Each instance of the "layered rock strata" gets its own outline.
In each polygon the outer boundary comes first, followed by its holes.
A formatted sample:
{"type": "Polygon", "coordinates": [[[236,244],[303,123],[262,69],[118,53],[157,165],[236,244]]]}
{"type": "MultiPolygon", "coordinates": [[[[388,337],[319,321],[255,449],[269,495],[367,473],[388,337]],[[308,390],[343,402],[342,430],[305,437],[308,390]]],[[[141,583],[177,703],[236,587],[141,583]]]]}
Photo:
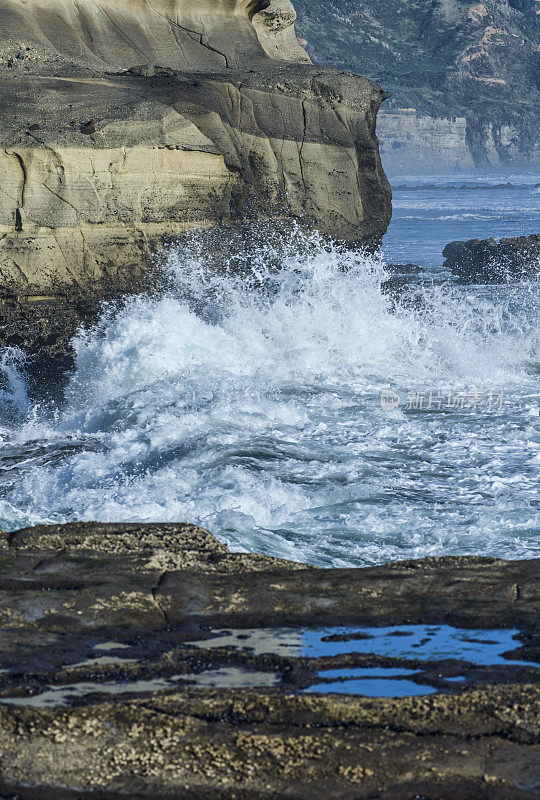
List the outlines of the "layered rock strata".
{"type": "Polygon", "coordinates": [[[521,126],[518,121],[498,122],[494,120],[479,120],[471,116],[465,116],[461,110],[446,116],[433,116],[419,110],[395,108],[378,116],[377,134],[381,142],[381,154],[385,169],[390,175],[453,172],[469,172],[477,168],[506,168],[510,163],[526,170],[540,161],[540,144],[525,120],[521,126]]]}
{"type": "Polygon", "coordinates": [[[538,561],[507,562],[488,558],[431,558],[364,569],[321,570],[257,555],[232,554],[208,532],[191,525],[78,523],[21,530],[0,536],[0,793],[24,800],[91,797],[167,800],[171,798],[387,798],[436,797],[532,800],[538,789],[540,645],[538,561]],[[503,658],[491,666],[460,655],[397,657],[406,630],[396,631],[391,656],[363,655],[354,646],[367,635],[328,635],[321,641],[346,643],[339,654],[322,655],[301,646],[317,628],[332,626],[378,629],[388,626],[428,625],[428,638],[446,625],[472,629],[466,647],[491,647],[498,628],[520,631],[503,658]],[[386,698],[322,692],[317,685],[327,670],[350,672],[366,667],[368,673],[409,671],[421,695],[386,698]],[[292,631],[285,646],[276,629],[292,631]]]}
{"type": "Polygon", "coordinates": [[[390,215],[390,192],[380,161],[374,123],[384,92],[370,81],[345,73],[313,66],[293,35],[295,14],[288,0],[193,2],[186,0],[79,2],[0,0],[0,123],[0,294],[7,300],[43,300],[51,297],[98,296],[135,287],[166,235],[178,236],[191,227],[267,215],[293,215],[333,236],[361,243],[376,243],[386,229],[390,215]]]}

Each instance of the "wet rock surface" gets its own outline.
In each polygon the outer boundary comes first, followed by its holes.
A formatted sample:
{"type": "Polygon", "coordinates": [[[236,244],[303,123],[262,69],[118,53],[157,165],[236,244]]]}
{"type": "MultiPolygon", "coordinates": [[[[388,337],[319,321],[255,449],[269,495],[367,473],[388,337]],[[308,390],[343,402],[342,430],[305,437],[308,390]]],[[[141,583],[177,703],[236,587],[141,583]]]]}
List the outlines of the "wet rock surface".
{"type": "Polygon", "coordinates": [[[530,278],[537,278],[540,274],[540,234],[533,234],[528,236],[509,238],[503,238],[498,242],[493,238],[481,240],[457,241],[449,243],[443,251],[444,267],[450,270],[464,282],[487,283],[499,283],[530,278]]]}
{"type": "Polygon", "coordinates": [[[173,798],[320,798],[533,798],[539,793],[540,562],[464,557],[430,558],[363,569],[323,570],[262,556],[231,553],[208,532],[191,525],[77,523],[33,528],[2,535],[0,555],[0,775],[0,796],[31,798],[173,798]]]}
{"type": "Polygon", "coordinates": [[[5,363],[14,363],[25,377],[28,396],[39,401],[56,400],[61,397],[74,363],[74,351],[72,341],[76,334],[86,327],[91,327],[99,313],[100,303],[95,300],[80,300],[72,303],[51,298],[30,302],[20,303],[11,299],[0,300],[0,345],[3,349],[5,363]]]}

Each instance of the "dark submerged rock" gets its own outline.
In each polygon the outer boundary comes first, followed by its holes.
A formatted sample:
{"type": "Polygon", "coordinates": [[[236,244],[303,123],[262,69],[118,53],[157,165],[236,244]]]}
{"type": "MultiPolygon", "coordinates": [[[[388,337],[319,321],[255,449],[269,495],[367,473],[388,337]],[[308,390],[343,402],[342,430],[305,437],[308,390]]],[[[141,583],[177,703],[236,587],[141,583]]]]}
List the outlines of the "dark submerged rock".
{"type": "Polygon", "coordinates": [[[537,277],[540,273],[540,234],[534,234],[529,236],[502,239],[498,242],[493,238],[482,240],[456,241],[447,245],[443,251],[445,259],[444,267],[450,270],[464,282],[485,283],[500,283],[537,277]]]}

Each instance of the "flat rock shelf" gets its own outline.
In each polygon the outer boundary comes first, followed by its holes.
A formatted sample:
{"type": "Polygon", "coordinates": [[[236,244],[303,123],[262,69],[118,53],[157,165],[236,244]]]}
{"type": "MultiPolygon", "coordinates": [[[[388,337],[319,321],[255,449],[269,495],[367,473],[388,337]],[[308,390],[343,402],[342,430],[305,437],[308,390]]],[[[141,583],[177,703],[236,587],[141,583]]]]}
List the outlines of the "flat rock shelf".
{"type": "Polygon", "coordinates": [[[75,523],[25,529],[0,536],[0,738],[0,796],[24,798],[328,798],[532,798],[538,796],[540,677],[539,562],[465,557],[429,558],[361,569],[321,569],[258,555],[234,554],[208,532],[193,525],[75,523]]]}

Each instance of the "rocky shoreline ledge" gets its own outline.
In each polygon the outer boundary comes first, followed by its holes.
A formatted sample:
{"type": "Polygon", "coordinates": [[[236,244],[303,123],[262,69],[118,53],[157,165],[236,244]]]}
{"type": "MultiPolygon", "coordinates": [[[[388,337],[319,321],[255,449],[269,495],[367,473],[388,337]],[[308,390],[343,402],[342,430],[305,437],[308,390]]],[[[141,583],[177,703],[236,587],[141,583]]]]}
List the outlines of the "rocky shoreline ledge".
{"type": "Polygon", "coordinates": [[[428,558],[360,569],[323,570],[259,555],[233,554],[207,531],[192,525],[74,523],[25,529],[1,536],[0,796],[15,798],[289,798],[534,798],[539,790],[540,685],[540,562],[464,557],[428,558]],[[368,697],[351,678],[361,673],[367,680],[393,674],[391,697],[376,697],[385,676],[368,697]],[[448,640],[457,633],[463,652],[450,658],[448,640]],[[392,636],[392,655],[384,651],[384,637],[392,636]]]}

